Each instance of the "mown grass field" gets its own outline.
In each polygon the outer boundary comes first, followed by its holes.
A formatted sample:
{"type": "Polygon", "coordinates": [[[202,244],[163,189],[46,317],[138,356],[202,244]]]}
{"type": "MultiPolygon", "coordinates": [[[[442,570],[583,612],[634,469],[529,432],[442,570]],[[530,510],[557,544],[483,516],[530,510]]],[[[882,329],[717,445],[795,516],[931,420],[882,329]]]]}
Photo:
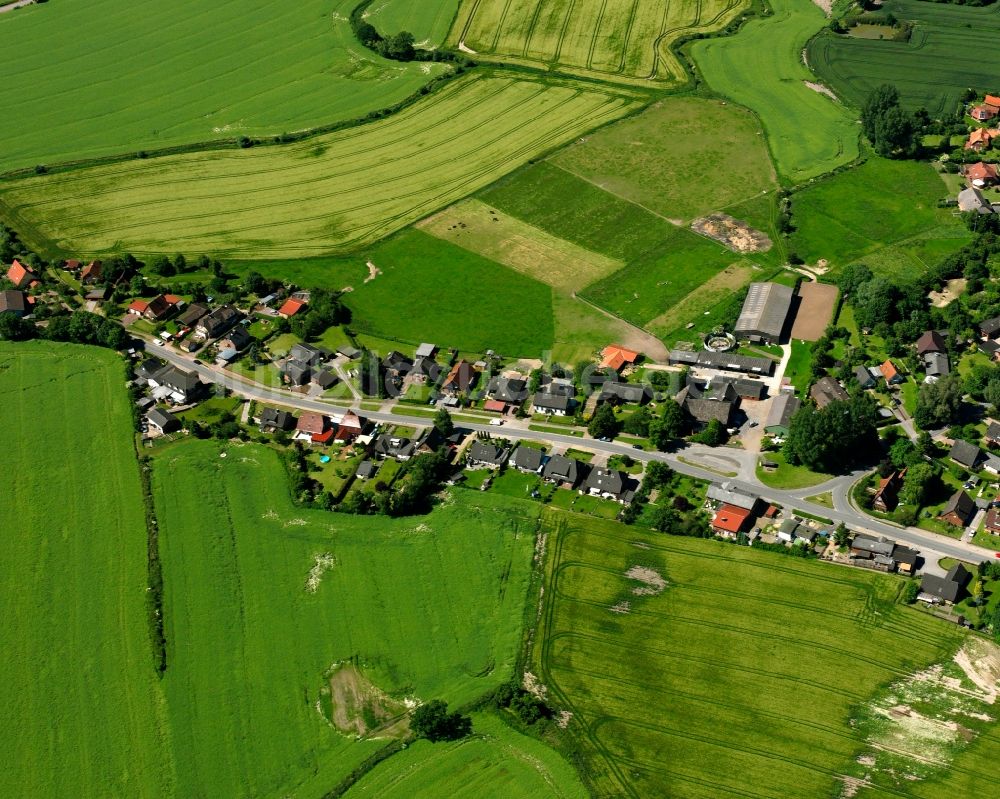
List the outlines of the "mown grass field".
{"type": "Polygon", "coordinates": [[[541,66],[600,80],[629,82],[637,84],[654,80],[666,83],[678,83],[684,81],[684,69],[670,48],[679,38],[697,32],[709,32],[721,29],[749,5],[745,0],[702,0],[686,3],[658,3],[651,0],[619,0],[539,3],[534,0],[471,0],[462,4],[450,37],[453,46],[461,44],[477,53],[479,57],[532,66],[541,66]]]}
{"type": "Polygon", "coordinates": [[[751,19],[735,35],[697,41],[691,47],[691,55],[708,84],[713,90],[749,108],[760,117],[778,172],[792,183],[798,183],[824,173],[857,157],[859,132],[854,115],[843,106],[805,85],[816,78],[802,62],[801,53],[809,39],[827,23],[823,12],[810,0],[772,0],[773,15],[751,19]]]}
{"type": "MultiPolygon", "coordinates": [[[[6,61],[0,99],[10,121],[0,132],[0,170],[240,136],[273,135],[361,117],[407,98],[447,67],[437,64],[404,64],[381,59],[355,41],[347,20],[357,0],[307,0],[278,4],[264,0],[231,0],[222,4],[185,0],[144,4],[141,14],[129,0],[64,0],[0,15],[0,42],[6,61]]],[[[420,13],[412,19],[428,22],[430,14],[420,13]]]]}
{"type": "Polygon", "coordinates": [[[376,0],[369,8],[365,15],[366,20],[372,24],[384,35],[392,34],[405,30],[413,34],[418,46],[430,48],[436,47],[444,42],[457,12],[460,0],[376,0]]]}
{"type": "Polygon", "coordinates": [[[18,212],[25,234],[35,227],[68,251],[91,254],[122,248],[140,253],[209,252],[247,258],[298,257],[354,249],[382,237],[487,184],[536,155],[631,110],[635,98],[608,91],[479,73],[451,83],[389,119],[283,146],[194,153],[96,167],[14,181],[0,187],[0,200],[18,212]]]}
{"type": "Polygon", "coordinates": [[[451,743],[432,744],[421,741],[377,767],[345,794],[345,799],[376,797],[380,799],[436,799],[449,796],[466,796],[481,799],[587,799],[588,795],[574,770],[552,750],[538,740],[517,733],[496,717],[488,714],[473,714],[474,734],[471,738],[451,743]]]}
{"type": "Polygon", "coordinates": [[[856,107],[860,107],[869,93],[882,83],[891,83],[899,89],[903,103],[911,109],[925,107],[932,115],[952,113],[957,107],[965,90],[970,87],[990,92],[998,79],[992,59],[982,57],[993,50],[1000,32],[1000,7],[994,5],[982,8],[924,2],[920,0],[889,0],[881,8],[900,19],[916,23],[909,43],[824,34],[810,42],[808,57],[813,68],[841,97],[856,107]]]}
{"type": "Polygon", "coordinates": [[[0,634],[0,679],[4,686],[4,720],[0,730],[5,766],[0,771],[0,794],[11,797],[46,796],[171,796],[176,777],[171,735],[156,674],[146,615],[147,535],[122,362],[110,351],[56,344],[0,343],[0,469],[5,477],[0,499],[0,528],[3,532],[4,556],[0,560],[0,602],[5,612],[0,634]]]}
{"type": "Polygon", "coordinates": [[[706,213],[723,210],[776,188],[776,180],[759,121],[748,111],[719,101],[680,97],[661,100],[643,113],[604,128],[565,148],[549,158],[552,163],[618,196],[662,216],[685,222],[706,213]]]}
{"type": "Polygon", "coordinates": [[[171,661],[163,682],[178,768],[177,796],[322,795],[382,742],[355,742],[332,729],[317,709],[325,670],[350,658],[378,688],[397,697],[442,698],[456,705],[478,697],[511,676],[520,635],[534,531],[531,506],[463,491],[428,517],[395,520],[346,516],[296,508],[290,502],[285,474],[274,451],[258,445],[233,446],[191,440],[160,451],[154,462],[153,481],[164,565],[166,630],[171,661]],[[319,557],[330,554],[334,565],[319,572],[315,593],[307,590],[307,580],[319,557]]]}
{"type": "Polygon", "coordinates": [[[408,230],[372,249],[370,259],[383,272],[368,283],[357,283],[345,299],[353,314],[352,326],[359,331],[401,340],[417,345],[422,341],[436,341],[442,346],[480,352],[489,349],[508,355],[539,357],[554,344],[552,294],[548,286],[476,254],[417,230],[408,230]]]}
{"type": "Polygon", "coordinates": [[[949,209],[936,206],[947,190],[931,166],[919,162],[887,160],[873,157],[858,167],[826,179],[795,194],[792,203],[794,231],[789,246],[809,264],[824,258],[835,268],[860,259],[877,271],[897,275],[916,274],[968,241],[969,235],[963,223],[949,209]]]}
{"type": "MultiPolygon", "coordinates": [[[[549,511],[544,514],[549,550],[543,614],[533,654],[536,673],[554,703],[572,712],[567,748],[581,754],[584,778],[598,795],[653,796],[705,799],[782,796],[793,799],[840,795],[839,775],[847,773],[863,743],[850,724],[853,712],[884,684],[952,655],[963,635],[954,627],[894,603],[900,582],[890,578],[713,542],[651,535],[615,523],[549,511]],[[624,574],[636,565],[653,570],[667,582],[662,592],[624,574]]],[[[907,783],[902,795],[922,795],[923,787],[907,783]]],[[[982,739],[968,751],[988,746],[982,739]]]]}

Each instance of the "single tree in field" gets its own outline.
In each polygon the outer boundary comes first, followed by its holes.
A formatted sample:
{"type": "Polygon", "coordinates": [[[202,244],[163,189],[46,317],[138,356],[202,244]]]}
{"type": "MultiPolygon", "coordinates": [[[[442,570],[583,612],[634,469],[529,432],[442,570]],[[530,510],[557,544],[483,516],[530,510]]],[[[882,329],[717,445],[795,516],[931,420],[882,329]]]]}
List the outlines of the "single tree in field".
{"type": "Polygon", "coordinates": [[[432,742],[457,740],[466,736],[470,733],[472,728],[471,719],[456,712],[448,713],[447,703],[442,700],[433,700],[413,711],[410,722],[410,728],[417,737],[424,738],[432,742]]]}

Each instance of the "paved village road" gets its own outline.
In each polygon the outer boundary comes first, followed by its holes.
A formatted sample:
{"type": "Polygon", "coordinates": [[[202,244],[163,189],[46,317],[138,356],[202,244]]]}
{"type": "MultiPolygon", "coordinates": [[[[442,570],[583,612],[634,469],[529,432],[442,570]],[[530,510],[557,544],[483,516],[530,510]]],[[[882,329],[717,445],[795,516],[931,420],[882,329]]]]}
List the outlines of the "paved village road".
{"type": "MultiPolygon", "coordinates": [[[[873,518],[854,508],[850,500],[850,488],[862,473],[841,477],[807,489],[790,491],[768,488],[747,472],[745,461],[749,453],[690,445],[671,453],[649,452],[635,449],[629,445],[508,426],[500,427],[461,421],[457,426],[477,432],[485,432],[513,440],[520,439],[537,440],[568,447],[584,445],[589,449],[610,455],[628,455],[639,461],[659,460],[667,463],[678,472],[712,482],[728,480],[742,489],[789,509],[796,509],[846,524],[853,529],[876,535],[884,535],[919,550],[928,564],[944,557],[958,558],[972,563],[995,558],[994,552],[966,542],[910,527],[902,527],[873,518]],[[697,460],[728,458],[738,463],[737,478],[720,477],[719,472],[697,466],[697,460]],[[835,509],[806,501],[804,497],[828,491],[832,491],[835,509]]],[[[235,393],[248,398],[302,410],[324,413],[348,410],[348,406],[296,395],[288,391],[269,388],[206,364],[194,364],[193,358],[166,347],[151,348],[151,353],[175,365],[197,372],[203,381],[225,386],[235,393]]],[[[404,413],[362,410],[355,402],[353,410],[374,421],[427,427],[431,422],[429,418],[408,416],[404,413]]]]}

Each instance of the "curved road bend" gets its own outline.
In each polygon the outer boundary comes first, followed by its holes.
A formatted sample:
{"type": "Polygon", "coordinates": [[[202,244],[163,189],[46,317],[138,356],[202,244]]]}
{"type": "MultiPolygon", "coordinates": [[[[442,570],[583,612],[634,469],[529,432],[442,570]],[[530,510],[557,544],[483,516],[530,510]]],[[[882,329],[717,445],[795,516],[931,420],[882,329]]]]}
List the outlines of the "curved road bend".
{"type": "MultiPolygon", "coordinates": [[[[748,473],[744,463],[737,469],[739,477],[722,479],[719,474],[692,464],[691,456],[718,458],[732,456],[731,460],[741,461],[751,454],[692,445],[671,453],[649,452],[635,449],[629,445],[553,433],[535,431],[506,425],[500,430],[495,426],[462,422],[458,425],[476,432],[485,432],[514,440],[519,439],[538,440],[569,447],[584,444],[587,448],[610,455],[627,455],[644,462],[655,460],[666,462],[677,472],[712,482],[727,479],[740,488],[789,509],[796,509],[844,523],[855,530],[877,535],[884,535],[921,551],[927,564],[934,566],[940,557],[949,557],[974,562],[994,559],[994,552],[975,545],[911,527],[905,528],[881,521],[856,510],[847,499],[851,486],[862,473],[840,477],[811,488],[791,491],[769,488],[748,473]],[[810,496],[832,490],[836,508],[832,509],[805,500],[804,496],[810,496]]],[[[327,413],[352,409],[361,415],[375,421],[425,427],[431,422],[427,417],[410,417],[403,413],[362,410],[356,402],[350,406],[338,405],[269,388],[209,365],[193,363],[193,359],[167,347],[149,349],[149,353],[180,367],[197,372],[204,382],[220,384],[247,398],[313,412],[327,413]]]]}

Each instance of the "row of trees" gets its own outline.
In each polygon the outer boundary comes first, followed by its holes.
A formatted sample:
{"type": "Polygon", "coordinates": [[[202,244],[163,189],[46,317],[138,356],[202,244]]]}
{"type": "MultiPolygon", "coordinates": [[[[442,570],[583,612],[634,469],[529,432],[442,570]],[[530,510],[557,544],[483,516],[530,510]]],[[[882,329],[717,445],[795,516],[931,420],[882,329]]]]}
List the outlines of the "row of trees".
{"type": "Polygon", "coordinates": [[[124,349],[128,344],[130,338],[118,322],[86,311],[76,311],[71,313],[61,313],[50,318],[45,328],[38,328],[33,322],[22,319],[10,312],[0,313],[0,340],[22,341],[40,337],[55,341],[94,345],[119,350],[124,349]]]}

